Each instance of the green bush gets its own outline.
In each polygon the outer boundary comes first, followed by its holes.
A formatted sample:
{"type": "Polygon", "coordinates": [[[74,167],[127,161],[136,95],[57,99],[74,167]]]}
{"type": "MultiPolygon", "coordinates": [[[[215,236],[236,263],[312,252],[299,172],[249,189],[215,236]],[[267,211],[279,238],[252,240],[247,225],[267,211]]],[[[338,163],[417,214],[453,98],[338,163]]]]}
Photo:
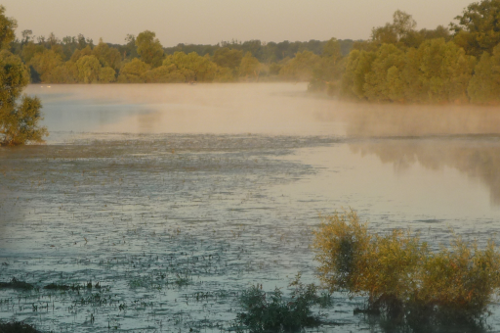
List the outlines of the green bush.
{"type": "Polygon", "coordinates": [[[355,211],[351,211],[326,217],[319,230],[315,232],[315,241],[313,245],[317,252],[316,258],[320,262],[319,273],[320,278],[331,291],[347,291],[353,294],[368,296],[368,310],[385,314],[391,318],[418,321],[432,317],[459,318],[466,321],[478,320],[486,311],[494,295],[500,291],[500,254],[491,240],[485,249],[479,249],[476,243],[465,241],[457,235],[449,248],[442,246],[440,251],[431,251],[426,242],[422,242],[417,235],[397,230],[386,236],[370,234],[366,224],[361,224],[355,211]]]}
{"type": "Polygon", "coordinates": [[[313,327],[319,325],[319,320],[313,316],[309,307],[320,300],[317,295],[317,289],[314,284],[304,285],[300,280],[300,273],[295,278],[289,285],[293,290],[289,299],[284,299],[282,291],[278,288],[268,294],[262,290],[262,285],[253,286],[244,291],[241,297],[240,302],[245,312],[238,314],[238,320],[252,332],[277,331],[296,331],[304,327],[313,327]]]}

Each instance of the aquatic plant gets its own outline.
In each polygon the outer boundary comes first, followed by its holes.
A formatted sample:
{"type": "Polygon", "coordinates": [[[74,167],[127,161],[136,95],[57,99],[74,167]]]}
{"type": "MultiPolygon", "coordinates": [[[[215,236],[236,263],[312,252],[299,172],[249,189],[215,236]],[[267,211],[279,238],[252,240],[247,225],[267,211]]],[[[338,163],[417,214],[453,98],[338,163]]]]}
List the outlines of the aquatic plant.
{"type": "Polygon", "coordinates": [[[390,235],[377,235],[369,233],[367,224],[360,223],[357,214],[351,210],[341,214],[337,213],[326,217],[315,235],[313,246],[317,252],[316,258],[321,264],[318,270],[321,281],[332,291],[347,291],[352,294],[364,295],[368,296],[368,306],[364,311],[383,314],[390,318],[416,322],[441,318],[473,322],[479,320],[486,311],[494,295],[500,291],[500,253],[491,240],[485,249],[479,249],[476,242],[469,242],[456,235],[449,248],[442,245],[440,251],[431,251],[426,242],[421,242],[418,235],[412,235],[409,231],[395,230],[390,235]]]}
{"type": "Polygon", "coordinates": [[[296,331],[305,327],[313,327],[319,325],[319,319],[312,315],[310,306],[316,303],[318,298],[316,293],[317,289],[314,284],[304,285],[300,280],[300,273],[296,277],[288,286],[294,288],[289,299],[283,298],[283,293],[279,288],[275,288],[274,292],[268,293],[262,290],[262,285],[258,284],[247,289],[243,292],[240,298],[241,307],[246,311],[238,314],[238,320],[252,332],[277,331],[296,331]],[[270,296],[270,301],[267,296],[270,296]]]}
{"type": "Polygon", "coordinates": [[[41,331],[36,330],[32,325],[26,324],[22,322],[10,322],[4,323],[0,321],[0,332],[5,333],[38,333],[41,331]]]}

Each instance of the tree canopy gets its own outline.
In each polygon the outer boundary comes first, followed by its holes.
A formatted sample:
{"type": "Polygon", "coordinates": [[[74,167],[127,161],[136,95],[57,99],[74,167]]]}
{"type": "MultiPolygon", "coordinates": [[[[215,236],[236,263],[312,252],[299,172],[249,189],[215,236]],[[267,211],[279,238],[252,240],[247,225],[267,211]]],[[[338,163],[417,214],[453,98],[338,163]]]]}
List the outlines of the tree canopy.
{"type": "Polygon", "coordinates": [[[47,133],[46,129],[37,125],[42,118],[40,113],[41,105],[40,100],[36,97],[23,96],[20,101],[18,101],[23,89],[29,82],[29,74],[26,65],[22,62],[21,58],[11,53],[7,48],[14,37],[15,21],[6,17],[4,7],[0,5],[0,88],[0,130],[0,145],[17,145],[32,142],[38,143],[43,142],[43,138],[47,133]]]}
{"type": "Polygon", "coordinates": [[[456,17],[457,23],[452,23],[450,26],[455,33],[454,41],[469,54],[474,56],[479,57],[485,52],[492,53],[493,48],[500,43],[500,0],[483,0],[480,2],[475,2],[471,4],[464,10],[463,14],[456,17]]]}

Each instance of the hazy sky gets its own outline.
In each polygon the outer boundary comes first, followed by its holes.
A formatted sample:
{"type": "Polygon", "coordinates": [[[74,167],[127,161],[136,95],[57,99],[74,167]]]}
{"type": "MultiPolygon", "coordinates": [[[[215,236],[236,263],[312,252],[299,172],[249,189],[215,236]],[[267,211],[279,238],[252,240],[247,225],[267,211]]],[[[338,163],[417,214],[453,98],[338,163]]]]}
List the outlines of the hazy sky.
{"type": "Polygon", "coordinates": [[[81,33],[97,42],[101,36],[105,42],[118,43],[122,44],[127,33],[136,34],[144,30],[155,31],[163,46],[173,46],[178,43],[213,44],[222,41],[259,39],[263,41],[306,41],[311,39],[324,40],[334,37],[341,39],[364,39],[369,38],[372,27],[383,25],[392,19],[393,11],[400,9],[413,15],[418,24],[418,28],[434,28],[439,24],[448,25],[472,0],[294,0],[0,0],[7,10],[7,16],[16,18],[18,22],[18,36],[22,30],[29,29],[36,35],[47,35],[53,31],[58,37],[75,36],[81,33]]]}

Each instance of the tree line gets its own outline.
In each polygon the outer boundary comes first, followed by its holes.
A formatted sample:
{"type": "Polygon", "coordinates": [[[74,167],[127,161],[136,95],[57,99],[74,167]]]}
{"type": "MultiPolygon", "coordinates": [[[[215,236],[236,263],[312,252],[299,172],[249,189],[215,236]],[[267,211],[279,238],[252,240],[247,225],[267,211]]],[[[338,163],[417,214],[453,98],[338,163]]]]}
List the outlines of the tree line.
{"type": "Polygon", "coordinates": [[[500,20],[500,0],[484,0],[470,5],[447,27],[439,26],[435,29],[416,29],[417,24],[412,16],[399,10],[394,13],[393,22],[372,29],[371,39],[364,41],[342,40],[332,39],[323,41],[264,43],[258,40],[222,42],[215,45],[179,45],[165,49],[153,31],[144,31],[136,35],[127,35],[123,45],[106,43],[101,40],[95,45],[92,40],[83,36],[58,38],[54,35],[36,37],[30,30],[22,31],[22,39],[12,39],[8,45],[11,53],[20,57],[29,70],[31,83],[111,83],[223,82],[270,80],[308,81],[310,91],[323,91],[343,99],[374,102],[425,103],[461,103],[468,102],[488,104],[500,102],[500,20]]]}
{"type": "Polygon", "coordinates": [[[309,90],[324,90],[343,99],[373,102],[425,103],[459,103],[470,102],[480,104],[495,104],[500,102],[500,15],[500,0],[484,0],[468,6],[447,28],[440,26],[433,30],[417,30],[415,20],[407,13],[400,11],[394,13],[392,22],[380,27],[373,28],[370,40],[355,43],[348,55],[335,60],[330,67],[323,66],[315,71],[309,86],[309,90]]]}
{"type": "MultiPolygon", "coordinates": [[[[309,57],[320,55],[328,41],[288,42],[290,41],[264,43],[258,40],[222,42],[215,45],[189,45],[181,44],[168,48],[163,47],[154,32],[145,30],[137,35],[127,35],[123,45],[106,43],[100,40],[96,46],[92,40],[81,35],[74,37],[69,36],[59,39],[52,33],[47,38],[43,36],[34,36],[32,30],[23,30],[22,38],[11,41],[9,47],[11,52],[20,57],[29,68],[32,83],[155,83],[178,82],[232,82],[240,80],[254,80],[311,79],[304,71],[311,72],[309,57]],[[301,65],[303,69],[290,69],[294,65],[289,63],[298,55],[303,55],[307,63],[301,65]]],[[[355,41],[350,40],[338,41],[344,55],[348,54],[355,41]]]]}

